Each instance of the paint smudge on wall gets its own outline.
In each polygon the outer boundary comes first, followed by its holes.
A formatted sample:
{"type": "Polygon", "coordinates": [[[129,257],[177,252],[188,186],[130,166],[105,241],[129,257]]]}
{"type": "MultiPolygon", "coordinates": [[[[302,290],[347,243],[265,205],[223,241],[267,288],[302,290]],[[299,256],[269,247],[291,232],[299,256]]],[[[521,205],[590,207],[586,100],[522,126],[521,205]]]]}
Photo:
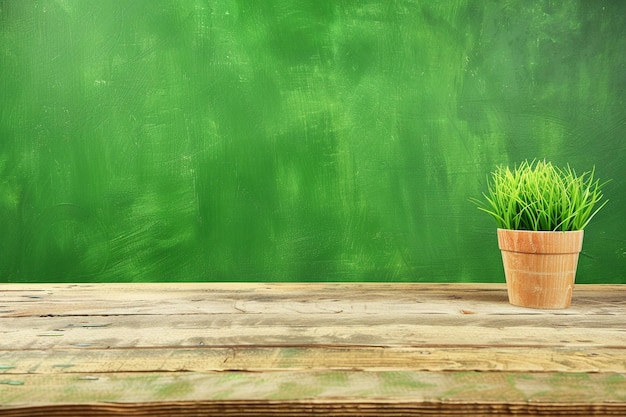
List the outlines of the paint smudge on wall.
{"type": "MultiPolygon", "coordinates": [[[[273,1],[172,2],[168,0],[91,2],[43,0],[35,3],[0,1],[0,236],[0,279],[7,281],[339,281],[503,281],[494,228],[467,200],[482,193],[487,173],[497,164],[538,157],[584,170],[595,164],[600,178],[624,177],[626,3],[606,1],[536,2],[397,2],[273,1]]],[[[606,192],[611,201],[588,235],[578,271],[581,282],[624,282],[625,233],[620,204],[626,193],[618,180],[606,192]]]]}

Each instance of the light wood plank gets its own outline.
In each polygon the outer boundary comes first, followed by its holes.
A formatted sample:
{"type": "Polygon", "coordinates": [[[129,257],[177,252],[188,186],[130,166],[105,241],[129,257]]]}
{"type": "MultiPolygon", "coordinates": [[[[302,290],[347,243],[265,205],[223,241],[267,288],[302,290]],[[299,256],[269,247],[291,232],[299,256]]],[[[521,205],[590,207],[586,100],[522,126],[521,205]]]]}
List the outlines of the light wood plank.
{"type": "Polygon", "coordinates": [[[251,373],[200,373],[94,374],[74,375],[62,374],[21,376],[19,380],[24,385],[8,385],[3,388],[3,397],[13,408],[0,408],[0,416],[61,415],[70,411],[86,411],[98,415],[114,415],[120,412],[136,415],[194,415],[218,412],[249,415],[266,415],[271,412],[306,416],[315,411],[319,415],[422,415],[426,413],[436,415],[506,415],[514,412],[522,415],[566,413],[570,415],[608,415],[626,412],[626,381],[623,375],[609,374],[551,374],[484,372],[444,373],[420,372],[348,372],[336,371],[308,372],[251,373]]]}
{"type": "Polygon", "coordinates": [[[0,351],[0,372],[6,375],[60,373],[119,372],[149,372],[164,371],[177,372],[246,371],[255,372],[297,370],[308,370],[415,371],[476,371],[561,372],[599,372],[626,373],[626,349],[567,349],[491,347],[475,348],[385,348],[354,346],[312,346],[287,347],[237,346],[201,348],[97,349],[20,350],[0,351]]]}
{"type": "Polygon", "coordinates": [[[626,332],[618,317],[598,316],[594,321],[562,316],[549,319],[518,320],[513,316],[505,318],[494,316],[493,321],[467,314],[452,318],[444,315],[368,315],[358,316],[299,314],[294,313],[290,315],[280,314],[189,315],[147,316],[71,317],[12,318],[0,319],[1,348],[24,349],[46,349],[84,346],[106,348],[177,347],[239,345],[291,346],[324,345],[403,346],[407,347],[464,346],[561,347],[565,348],[586,347],[603,347],[617,348],[626,346],[626,332]]]}
{"type": "Polygon", "coordinates": [[[225,314],[238,313],[259,314],[265,312],[291,314],[295,312],[302,313],[334,314],[340,312],[344,314],[368,314],[384,311],[396,314],[407,312],[457,315],[464,311],[470,314],[521,315],[613,315],[624,312],[626,305],[623,288],[616,285],[576,286],[572,308],[565,310],[534,310],[508,305],[505,286],[501,284],[488,284],[478,287],[468,284],[242,284],[184,283],[180,284],[139,284],[63,285],[47,284],[22,286],[11,284],[3,286],[0,292],[0,317],[11,317],[53,315],[128,315],[137,314],[166,315],[172,312],[179,314],[225,314]]]}

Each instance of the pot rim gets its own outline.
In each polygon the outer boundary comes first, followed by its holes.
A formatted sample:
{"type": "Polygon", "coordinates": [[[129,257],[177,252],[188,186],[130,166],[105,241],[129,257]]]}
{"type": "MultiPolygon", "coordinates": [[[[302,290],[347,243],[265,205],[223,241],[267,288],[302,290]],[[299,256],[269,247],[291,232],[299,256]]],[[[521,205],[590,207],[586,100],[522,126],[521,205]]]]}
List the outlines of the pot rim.
{"type": "Polygon", "coordinates": [[[497,228],[498,231],[510,232],[523,233],[552,234],[584,233],[584,229],[575,230],[567,231],[537,231],[529,230],[515,229],[497,228]]]}
{"type": "Polygon", "coordinates": [[[581,252],[584,235],[584,230],[570,231],[531,231],[523,230],[503,229],[497,228],[498,247],[503,251],[533,254],[577,254],[581,252]]]}

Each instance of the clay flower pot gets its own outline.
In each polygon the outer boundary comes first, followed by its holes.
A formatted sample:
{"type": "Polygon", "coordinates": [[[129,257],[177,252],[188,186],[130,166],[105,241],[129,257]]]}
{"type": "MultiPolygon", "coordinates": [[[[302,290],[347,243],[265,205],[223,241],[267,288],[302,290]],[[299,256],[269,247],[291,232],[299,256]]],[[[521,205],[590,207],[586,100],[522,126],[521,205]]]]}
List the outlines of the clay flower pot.
{"type": "Polygon", "coordinates": [[[583,230],[573,231],[535,231],[498,229],[497,231],[499,247],[501,251],[505,273],[509,302],[514,305],[525,307],[541,309],[563,309],[570,307],[579,254],[582,248],[583,230]]]}
{"type": "Polygon", "coordinates": [[[583,230],[590,221],[607,202],[603,197],[602,188],[604,184],[594,178],[595,168],[579,175],[569,165],[565,168],[559,168],[546,161],[526,160],[512,168],[498,166],[492,174],[483,200],[472,199],[480,210],[490,215],[496,220],[499,246],[501,250],[510,303],[518,306],[547,309],[562,309],[570,306],[579,255],[582,248],[583,230]]]}

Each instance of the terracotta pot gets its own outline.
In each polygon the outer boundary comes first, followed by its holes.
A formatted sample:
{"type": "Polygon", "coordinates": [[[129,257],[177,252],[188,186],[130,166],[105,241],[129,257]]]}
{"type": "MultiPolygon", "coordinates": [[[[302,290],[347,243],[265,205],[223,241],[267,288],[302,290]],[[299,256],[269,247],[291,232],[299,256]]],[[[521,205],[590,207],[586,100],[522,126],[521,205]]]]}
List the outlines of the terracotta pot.
{"type": "Polygon", "coordinates": [[[506,279],[509,302],[514,305],[533,308],[546,309],[563,309],[570,307],[579,254],[582,248],[583,231],[554,232],[548,231],[528,231],[497,229],[498,242],[502,255],[506,279]]]}

